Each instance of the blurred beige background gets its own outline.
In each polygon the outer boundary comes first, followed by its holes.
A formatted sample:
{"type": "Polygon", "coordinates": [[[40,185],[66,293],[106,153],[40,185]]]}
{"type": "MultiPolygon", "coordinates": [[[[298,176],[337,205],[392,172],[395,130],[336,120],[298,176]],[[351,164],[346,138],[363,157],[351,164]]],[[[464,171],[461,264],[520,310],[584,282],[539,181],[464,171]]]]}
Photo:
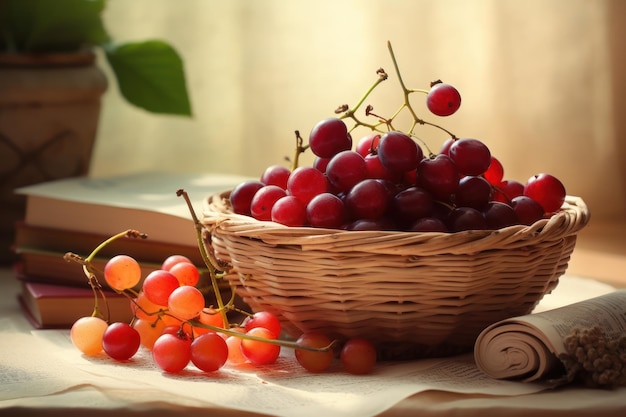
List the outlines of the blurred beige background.
{"type": "MultiPolygon", "coordinates": [[[[338,104],[355,102],[375,78],[375,70],[382,66],[392,76],[368,100],[379,113],[388,114],[401,103],[401,93],[386,46],[387,39],[392,42],[407,86],[426,89],[430,81],[439,78],[456,86],[464,97],[460,112],[446,119],[428,115],[421,96],[415,96],[415,108],[425,119],[442,124],[458,136],[482,139],[505,166],[505,177],[523,182],[538,172],[550,172],[563,180],[570,194],[583,196],[595,217],[620,220],[626,211],[626,171],[624,167],[626,122],[621,113],[626,101],[626,29],[626,2],[618,0],[279,0],[179,0],[111,0],[104,17],[109,31],[118,41],[163,38],[174,44],[184,58],[194,113],[193,119],[153,115],[134,108],[121,100],[113,80],[105,97],[99,135],[91,173],[95,176],[151,170],[202,172],[222,172],[259,176],[266,166],[283,162],[283,157],[293,153],[293,131],[299,129],[305,136],[319,119],[331,116],[338,104]]],[[[418,131],[434,150],[447,138],[443,133],[425,126],[418,131]]]]}

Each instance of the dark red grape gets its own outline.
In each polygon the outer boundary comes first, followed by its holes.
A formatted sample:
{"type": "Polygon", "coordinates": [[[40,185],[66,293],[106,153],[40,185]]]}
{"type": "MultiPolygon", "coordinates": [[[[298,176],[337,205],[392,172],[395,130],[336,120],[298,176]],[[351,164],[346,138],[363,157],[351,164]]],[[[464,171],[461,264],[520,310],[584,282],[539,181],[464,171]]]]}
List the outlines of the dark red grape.
{"type": "Polygon", "coordinates": [[[380,181],[373,179],[366,179],[355,185],[347,194],[345,198],[345,203],[348,210],[353,219],[377,219],[383,216],[388,208],[389,200],[388,191],[385,185],[380,181]]]}
{"type": "Polygon", "coordinates": [[[452,195],[456,191],[459,181],[459,174],[455,165],[449,157],[443,154],[439,154],[433,158],[424,158],[419,164],[417,170],[417,184],[428,191],[436,198],[445,201],[449,201],[452,195]]]}
{"type": "Polygon", "coordinates": [[[544,210],[542,206],[530,197],[524,196],[519,196],[512,199],[511,205],[515,212],[520,223],[524,225],[531,225],[544,217],[544,210]]]}
{"type": "Polygon", "coordinates": [[[491,154],[487,146],[479,140],[475,139],[464,138],[456,140],[451,146],[449,152],[450,157],[457,167],[459,174],[477,176],[483,174],[489,167],[491,163],[491,154]]]}
{"type": "Polygon", "coordinates": [[[448,231],[447,227],[443,221],[438,218],[432,217],[424,217],[416,220],[407,230],[413,232],[446,232],[448,231]]]}
{"type": "Polygon", "coordinates": [[[401,223],[408,224],[412,223],[419,218],[430,216],[432,213],[434,205],[432,197],[427,191],[419,187],[410,187],[401,191],[394,196],[392,202],[392,209],[394,214],[401,223]]]}
{"type": "Polygon", "coordinates": [[[231,193],[229,199],[233,212],[238,214],[247,215],[251,215],[250,207],[252,199],[258,190],[262,188],[265,184],[260,181],[254,180],[249,180],[241,183],[234,188],[231,193]]]}
{"type": "Polygon", "coordinates": [[[524,189],[524,185],[519,182],[511,180],[505,180],[498,184],[495,188],[493,196],[493,200],[502,202],[510,204],[513,199],[518,196],[523,195],[524,189]]]}
{"type": "Polygon", "coordinates": [[[492,193],[492,188],[488,181],[484,178],[479,176],[467,176],[460,179],[454,198],[456,206],[465,206],[474,208],[478,210],[482,210],[487,205],[491,199],[492,193]]]}
{"type": "Polygon", "coordinates": [[[341,119],[335,118],[327,118],[317,123],[313,128],[309,137],[309,143],[311,151],[317,156],[324,158],[329,158],[342,151],[351,149],[352,145],[352,140],[347,130],[347,127],[341,119]]]}
{"type": "Polygon", "coordinates": [[[306,207],[306,214],[308,222],[312,227],[327,228],[340,228],[346,220],[346,211],[344,203],[340,198],[333,194],[329,193],[323,193],[316,196],[310,201],[306,207]]]}
{"type": "Polygon", "coordinates": [[[484,216],[487,224],[487,228],[495,230],[514,225],[520,223],[514,210],[510,205],[501,202],[491,201],[483,211],[484,216]]]}
{"type": "Polygon", "coordinates": [[[460,207],[453,209],[448,218],[447,225],[450,231],[455,232],[470,230],[483,230],[487,229],[487,224],[482,212],[470,207],[460,207]]]}
{"type": "Polygon", "coordinates": [[[384,167],[391,172],[402,173],[416,168],[419,162],[423,157],[423,151],[415,142],[412,138],[401,132],[393,131],[387,133],[382,136],[378,145],[378,154],[381,162],[384,167]]]}

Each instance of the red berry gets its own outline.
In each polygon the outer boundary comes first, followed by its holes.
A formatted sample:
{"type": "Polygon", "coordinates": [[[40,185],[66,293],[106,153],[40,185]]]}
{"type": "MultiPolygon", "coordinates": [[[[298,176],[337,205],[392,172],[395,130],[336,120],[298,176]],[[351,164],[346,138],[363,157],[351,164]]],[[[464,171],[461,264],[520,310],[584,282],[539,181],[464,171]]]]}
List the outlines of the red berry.
{"type": "Polygon", "coordinates": [[[432,86],[427,96],[426,101],[427,108],[434,114],[440,116],[448,116],[456,112],[460,108],[461,102],[461,98],[460,94],[456,88],[448,84],[438,82],[432,86]]]}

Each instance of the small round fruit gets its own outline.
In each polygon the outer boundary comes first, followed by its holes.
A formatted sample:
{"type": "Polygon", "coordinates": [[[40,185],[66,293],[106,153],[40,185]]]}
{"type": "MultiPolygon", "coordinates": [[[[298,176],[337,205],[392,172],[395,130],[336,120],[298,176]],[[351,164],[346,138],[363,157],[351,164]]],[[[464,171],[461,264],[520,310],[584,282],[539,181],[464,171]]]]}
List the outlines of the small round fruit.
{"type": "Polygon", "coordinates": [[[116,255],[107,261],[104,268],[104,274],[105,280],[110,287],[115,290],[120,291],[136,286],[139,282],[141,278],[141,269],[138,262],[133,258],[127,255],[116,255]]]}
{"type": "Polygon", "coordinates": [[[102,341],[103,335],[108,326],[107,322],[99,317],[90,316],[80,318],[72,325],[70,333],[71,340],[74,346],[84,354],[88,356],[92,356],[101,352],[103,348],[102,341]]]}
{"type": "Polygon", "coordinates": [[[524,194],[537,202],[542,206],[546,213],[552,213],[558,211],[561,207],[565,200],[566,194],[565,188],[561,181],[552,175],[543,173],[531,177],[527,182],[524,188],[524,194]]]}
{"type": "MultiPolygon", "coordinates": [[[[324,351],[314,351],[296,348],[294,353],[297,360],[304,368],[310,372],[317,373],[322,372],[329,368],[334,358],[334,353],[332,349],[324,351]]],[[[331,344],[331,340],[324,334],[316,331],[304,333],[297,339],[297,344],[304,347],[317,348],[325,348],[331,344]]]]}
{"type": "Polygon", "coordinates": [[[309,137],[309,144],[312,152],[317,156],[324,158],[329,158],[342,151],[351,149],[352,145],[352,140],[347,130],[347,127],[341,119],[335,118],[327,118],[317,123],[313,128],[309,137]]]}
{"type": "Polygon", "coordinates": [[[352,338],[345,343],[340,353],[340,359],[345,370],[350,373],[356,375],[362,375],[370,373],[375,365],[377,356],[375,348],[371,342],[363,338],[352,338]]]}
{"type": "Polygon", "coordinates": [[[195,338],[191,344],[191,360],[194,365],[204,372],[212,372],[221,368],[227,362],[229,351],[225,339],[216,333],[205,333],[195,338]]]}
{"type": "Polygon", "coordinates": [[[438,116],[448,116],[453,114],[460,108],[461,102],[461,96],[457,89],[451,85],[440,82],[436,82],[432,86],[426,97],[426,104],[428,109],[434,114],[438,116]]]}
{"type": "MultiPolygon", "coordinates": [[[[277,359],[280,353],[280,346],[273,343],[259,340],[243,339],[241,342],[241,350],[244,356],[252,363],[256,365],[265,365],[274,363],[277,359]]],[[[276,339],[272,331],[262,327],[256,327],[246,332],[247,335],[268,340],[276,339]]]]}
{"type": "Polygon", "coordinates": [[[121,322],[117,322],[108,326],[103,335],[102,342],[105,353],[113,359],[120,361],[128,360],[136,353],[139,348],[141,340],[140,339],[140,333],[128,324],[121,322]]]}

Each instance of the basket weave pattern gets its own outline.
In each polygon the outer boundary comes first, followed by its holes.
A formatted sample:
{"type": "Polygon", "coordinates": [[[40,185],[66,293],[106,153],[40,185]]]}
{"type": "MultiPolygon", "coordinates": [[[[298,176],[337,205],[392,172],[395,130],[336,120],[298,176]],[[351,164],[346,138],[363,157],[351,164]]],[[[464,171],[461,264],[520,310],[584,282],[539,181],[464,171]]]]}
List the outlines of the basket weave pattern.
{"type": "Polygon", "coordinates": [[[286,332],[295,337],[306,331],[321,330],[334,337],[343,338],[358,336],[366,337],[375,343],[384,357],[410,357],[441,356],[470,350],[479,332],[494,321],[529,313],[541,299],[557,285],[559,277],[565,272],[576,241],[576,233],[588,223],[589,213],[582,199],[569,196],[560,213],[529,226],[514,226],[494,231],[470,231],[455,233],[425,233],[320,229],[305,227],[293,228],[232,213],[228,201],[229,192],[208,197],[205,202],[203,222],[211,234],[210,250],[221,260],[233,266],[226,277],[253,311],[267,310],[278,315],[286,332]]]}

